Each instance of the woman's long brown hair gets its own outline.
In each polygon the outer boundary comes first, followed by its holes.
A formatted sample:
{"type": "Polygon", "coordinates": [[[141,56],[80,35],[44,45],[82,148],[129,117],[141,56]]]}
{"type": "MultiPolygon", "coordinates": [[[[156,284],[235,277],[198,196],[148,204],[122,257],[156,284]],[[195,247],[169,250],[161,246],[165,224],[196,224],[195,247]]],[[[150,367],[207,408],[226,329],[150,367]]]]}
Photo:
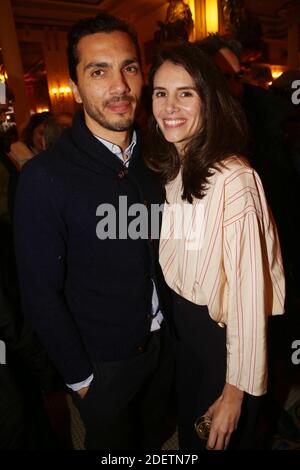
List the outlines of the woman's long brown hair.
{"type": "Polygon", "coordinates": [[[197,46],[190,43],[172,45],[160,52],[153,63],[149,75],[149,85],[152,93],[155,73],[164,62],[168,61],[176,65],[182,66],[189,74],[195,82],[196,89],[202,102],[202,126],[198,133],[189,141],[184,150],[184,155],[180,157],[174,144],[167,142],[157,127],[154,118],[150,119],[144,154],[145,161],[150,168],[159,175],[161,182],[165,185],[176,177],[182,164],[183,193],[181,197],[191,203],[194,198],[201,199],[205,194],[209,177],[214,169],[220,166],[220,162],[230,156],[244,154],[247,146],[248,134],[246,119],[238,102],[230,95],[223,77],[210,58],[197,46]]]}

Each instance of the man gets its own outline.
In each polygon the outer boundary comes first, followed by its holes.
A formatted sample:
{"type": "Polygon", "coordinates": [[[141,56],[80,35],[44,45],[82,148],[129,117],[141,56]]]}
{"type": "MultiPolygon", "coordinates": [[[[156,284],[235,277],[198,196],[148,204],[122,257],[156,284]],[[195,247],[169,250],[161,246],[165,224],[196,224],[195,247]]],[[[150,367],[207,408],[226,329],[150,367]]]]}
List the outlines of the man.
{"type": "Polygon", "coordinates": [[[234,39],[229,37],[216,34],[212,34],[197,43],[199,47],[211,56],[225,78],[230,92],[233,96],[239,100],[245,112],[250,128],[250,140],[249,157],[253,165],[263,179],[267,178],[266,172],[268,171],[267,166],[274,164],[287,167],[286,160],[286,151],[283,133],[283,123],[291,110],[290,106],[286,104],[280,99],[268,90],[246,83],[242,82],[243,72],[240,60],[242,53],[242,48],[240,43],[234,39]]]}
{"type": "Polygon", "coordinates": [[[73,391],[73,397],[86,427],[86,449],[101,449],[160,448],[164,414],[169,397],[173,366],[173,357],[168,346],[165,323],[163,319],[156,271],[157,259],[154,253],[157,248],[157,241],[128,235],[129,230],[124,232],[124,219],[129,221],[126,230],[133,221],[129,214],[134,205],[160,204],[163,200],[162,190],[151,173],[145,167],[140,154],[140,135],[133,125],[136,109],[140,99],[142,80],[137,41],[127,24],[111,16],[103,14],[78,22],[69,33],[68,54],[70,75],[75,100],[83,105],[83,112],[76,115],[72,127],[63,134],[55,146],[28,163],[22,172],[16,205],[15,238],[24,311],[30,319],[65,381],[73,391]],[[120,216],[118,221],[107,222],[107,237],[104,232],[106,209],[109,213],[112,208],[120,216]],[[128,215],[122,208],[126,199],[128,215]]]}

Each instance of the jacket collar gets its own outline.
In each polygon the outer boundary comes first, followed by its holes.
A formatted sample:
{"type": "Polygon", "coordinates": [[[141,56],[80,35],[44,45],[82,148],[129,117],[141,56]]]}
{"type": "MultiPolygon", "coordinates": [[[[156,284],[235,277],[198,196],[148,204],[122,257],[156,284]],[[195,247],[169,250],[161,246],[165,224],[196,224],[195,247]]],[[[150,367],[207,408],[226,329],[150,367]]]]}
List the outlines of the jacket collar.
{"type": "MultiPolygon", "coordinates": [[[[72,155],[72,159],[75,160],[78,165],[88,167],[96,172],[101,171],[103,165],[118,173],[124,168],[122,161],[115,156],[112,152],[95,137],[85,124],[84,115],[82,111],[75,114],[72,126],[69,130],[67,134],[79,151],[72,155]]],[[[141,147],[140,136],[138,131],[135,127],[137,134],[137,142],[134,148],[129,167],[130,169],[131,162],[139,158],[141,147]]]]}

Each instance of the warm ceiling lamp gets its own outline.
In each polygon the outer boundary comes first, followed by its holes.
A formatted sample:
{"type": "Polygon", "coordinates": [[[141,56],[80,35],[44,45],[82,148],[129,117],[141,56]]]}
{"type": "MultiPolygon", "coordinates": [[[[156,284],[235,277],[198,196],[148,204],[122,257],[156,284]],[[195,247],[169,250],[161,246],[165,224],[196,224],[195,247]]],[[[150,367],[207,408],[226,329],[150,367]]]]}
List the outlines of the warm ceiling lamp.
{"type": "Polygon", "coordinates": [[[211,33],[215,33],[218,32],[219,27],[218,20],[218,0],[206,0],[206,30],[207,34],[211,33]]]}
{"type": "Polygon", "coordinates": [[[71,88],[68,86],[61,86],[57,87],[53,87],[51,90],[51,94],[56,97],[67,95],[69,95],[71,92],[71,88]]]}

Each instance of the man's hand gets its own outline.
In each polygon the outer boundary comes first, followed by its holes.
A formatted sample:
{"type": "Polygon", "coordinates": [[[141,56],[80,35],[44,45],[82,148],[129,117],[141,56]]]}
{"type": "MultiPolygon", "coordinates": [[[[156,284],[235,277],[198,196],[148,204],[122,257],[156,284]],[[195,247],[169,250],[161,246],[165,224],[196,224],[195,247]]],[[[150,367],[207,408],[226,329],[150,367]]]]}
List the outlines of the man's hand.
{"type": "Polygon", "coordinates": [[[227,449],[232,433],[236,430],[241,412],[241,408],[244,392],[232,385],[226,383],[224,387],[222,395],[212,404],[205,414],[206,415],[212,418],[212,423],[209,438],[207,444],[207,449],[220,450],[227,449]]]}
{"type": "Polygon", "coordinates": [[[80,396],[83,399],[87,393],[89,389],[89,386],[85,387],[84,387],[78,390],[77,392],[80,396]]]}

